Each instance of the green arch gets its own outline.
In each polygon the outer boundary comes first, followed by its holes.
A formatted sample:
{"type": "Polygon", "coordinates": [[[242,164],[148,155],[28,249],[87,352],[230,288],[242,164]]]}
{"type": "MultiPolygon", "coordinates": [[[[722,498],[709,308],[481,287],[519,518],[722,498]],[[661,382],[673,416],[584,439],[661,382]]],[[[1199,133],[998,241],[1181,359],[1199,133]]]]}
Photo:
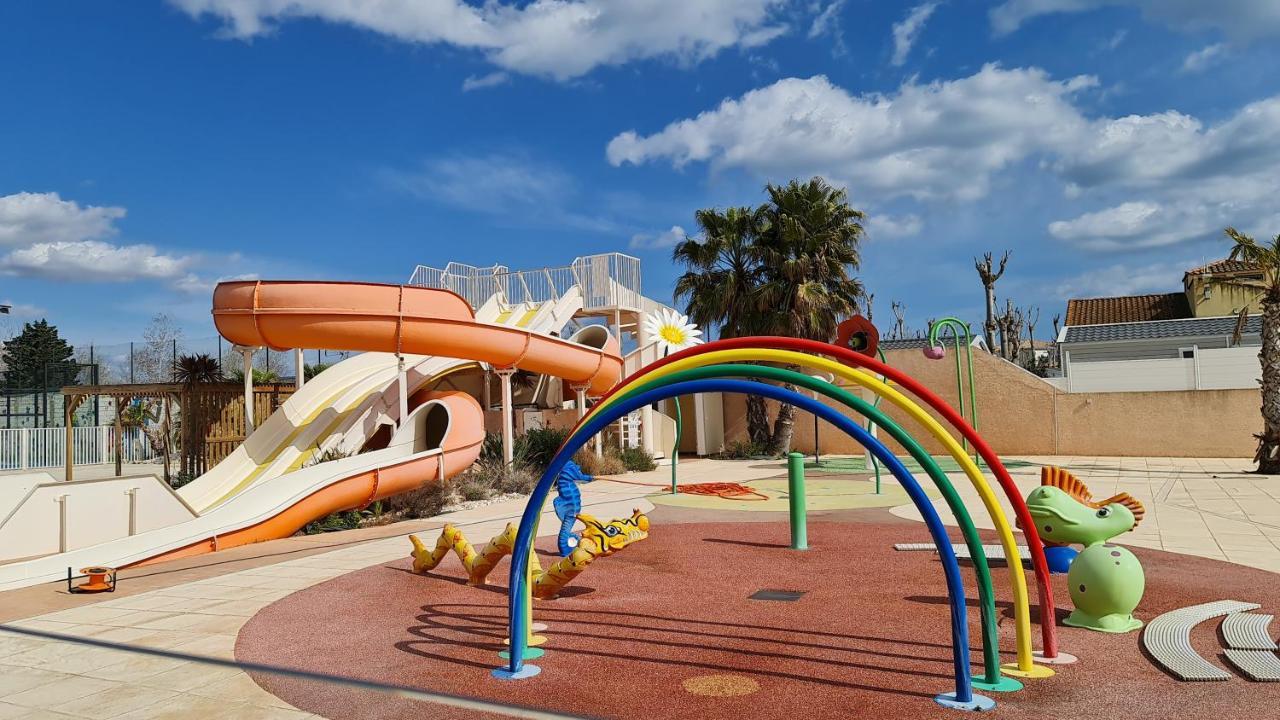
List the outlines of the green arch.
{"type": "Polygon", "coordinates": [[[886,430],[921,465],[940,491],[959,525],[973,562],[978,586],[982,636],[984,678],[973,685],[986,690],[1007,691],[1021,689],[1019,681],[1001,675],[994,598],[989,564],[975,526],[962,500],[945,474],[933,459],[908,432],[872,404],[833,384],[792,370],[745,363],[704,366],[682,371],[646,382],[628,391],[631,395],[679,382],[729,376],[764,378],[805,387],[842,403],[886,430]]]}

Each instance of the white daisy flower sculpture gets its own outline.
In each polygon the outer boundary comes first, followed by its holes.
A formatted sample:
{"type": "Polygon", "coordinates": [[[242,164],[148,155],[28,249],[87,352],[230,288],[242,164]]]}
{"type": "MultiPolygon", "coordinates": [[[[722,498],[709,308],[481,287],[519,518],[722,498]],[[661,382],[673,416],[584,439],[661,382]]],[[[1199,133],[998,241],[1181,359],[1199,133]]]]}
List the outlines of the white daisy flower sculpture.
{"type": "Polygon", "coordinates": [[[674,353],[703,342],[701,337],[702,331],[689,321],[688,317],[669,308],[663,308],[646,315],[643,322],[646,332],[653,340],[664,355],[674,353]]]}

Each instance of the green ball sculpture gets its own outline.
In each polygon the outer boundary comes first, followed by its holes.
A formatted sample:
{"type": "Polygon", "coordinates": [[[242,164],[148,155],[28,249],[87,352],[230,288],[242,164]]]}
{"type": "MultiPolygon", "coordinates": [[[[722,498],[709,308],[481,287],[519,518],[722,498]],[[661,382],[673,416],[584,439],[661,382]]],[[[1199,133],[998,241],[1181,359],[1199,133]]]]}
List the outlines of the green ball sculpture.
{"type": "Polygon", "coordinates": [[[1132,614],[1142,598],[1145,588],[1145,576],[1140,562],[1129,550],[1107,541],[1136,527],[1145,512],[1141,503],[1124,492],[1096,503],[1083,482],[1062,468],[1046,467],[1042,469],[1042,484],[1027,496],[1026,505],[1043,541],[1061,544],[1081,544],[1084,549],[1072,560],[1067,577],[1071,597],[1076,609],[1063,621],[1066,625],[1111,633],[1127,633],[1141,628],[1144,624],[1132,614]]]}

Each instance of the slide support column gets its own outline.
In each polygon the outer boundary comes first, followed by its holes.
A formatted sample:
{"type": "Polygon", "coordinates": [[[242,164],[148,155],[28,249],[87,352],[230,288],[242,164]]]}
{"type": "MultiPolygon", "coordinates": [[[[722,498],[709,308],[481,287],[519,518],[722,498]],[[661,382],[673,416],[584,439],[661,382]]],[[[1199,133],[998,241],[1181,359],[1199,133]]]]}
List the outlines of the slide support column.
{"type": "Polygon", "coordinates": [[[253,432],[255,426],[253,402],[253,361],[254,347],[242,347],[240,350],[243,362],[245,417],[245,433],[246,437],[253,432]]]}
{"type": "Polygon", "coordinates": [[[807,550],[807,524],[804,473],[804,454],[797,452],[791,452],[788,456],[788,498],[790,515],[791,537],[791,548],[797,550],[807,550]]]}
{"type": "Polygon", "coordinates": [[[295,390],[299,390],[304,386],[305,380],[305,370],[304,351],[300,348],[295,348],[294,353],[295,375],[295,390]]]}
{"type": "Polygon", "coordinates": [[[513,458],[514,430],[512,400],[512,388],[511,379],[515,372],[515,368],[504,368],[497,371],[501,385],[502,423],[503,455],[505,464],[512,464],[513,458]]]}
{"type": "Polygon", "coordinates": [[[403,427],[408,415],[407,375],[404,358],[401,354],[397,356],[398,364],[397,384],[398,398],[398,418],[397,427],[403,427]]]}

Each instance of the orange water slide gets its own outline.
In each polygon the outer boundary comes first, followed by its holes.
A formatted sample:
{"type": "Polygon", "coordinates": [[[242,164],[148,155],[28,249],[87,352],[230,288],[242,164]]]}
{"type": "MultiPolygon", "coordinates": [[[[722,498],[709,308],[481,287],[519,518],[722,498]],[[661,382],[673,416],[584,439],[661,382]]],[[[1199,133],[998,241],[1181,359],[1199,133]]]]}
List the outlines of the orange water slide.
{"type": "MultiPolygon", "coordinates": [[[[515,328],[477,322],[470,306],[460,296],[445,290],[367,283],[293,281],[240,281],[220,283],[214,291],[213,314],[218,331],[227,339],[243,346],[264,346],[282,350],[297,347],[432,355],[485,362],[500,368],[517,368],[559,377],[574,385],[586,386],[590,395],[602,395],[620,380],[623,368],[617,340],[602,326],[589,326],[575,335],[576,342],[515,328]]],[[[460,473],[477,460],[484,435],[482,410],[474,398],[459,392],[433,392],[423,388],[409,398],[409,408],[435,403],[444,412],[439,454],[405,460],[374,469],[366,469],[335,480],[271,517],[151,556],[138,565],[170,560],[291,535],[308,522],[336,511],[358,507],[460,473]]]]}
{"type": "Polygon", "coordinates": [[[238,281],[220,283],[214,291],[213,314],[218,331],[227,339],[243,346],[265,346],[275,349],[304,348],[405,353],[449,357],[486,362],[497,368],[516,368],[560,377],[572,386],[586,385],[591,396],[602,395],[622,378],[622,361],[618,341],[602,327],[598,332],[580,331],[577,343],[512,327],[477,323],[472,308],[461,296],[446,290],[372,283],[305,281],[238,281]]]}

